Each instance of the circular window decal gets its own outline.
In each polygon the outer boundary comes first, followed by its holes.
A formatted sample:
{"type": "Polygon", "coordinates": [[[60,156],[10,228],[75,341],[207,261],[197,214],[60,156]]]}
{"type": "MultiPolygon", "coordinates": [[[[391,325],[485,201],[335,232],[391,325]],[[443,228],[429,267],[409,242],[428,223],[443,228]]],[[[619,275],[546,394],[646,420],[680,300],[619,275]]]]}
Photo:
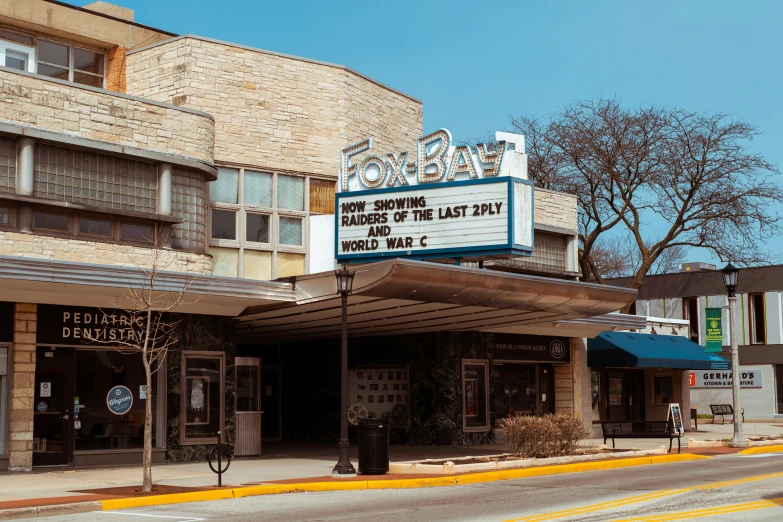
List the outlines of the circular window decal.
{"type": "Polygon", "coordinates": [[[119,385],[114,387],[108,392],[106,401],[108,409],[115,415],[123,415],[127,413],[131,410],[133,403],[133,396],[130,389],[121,385],[119,385]]]}

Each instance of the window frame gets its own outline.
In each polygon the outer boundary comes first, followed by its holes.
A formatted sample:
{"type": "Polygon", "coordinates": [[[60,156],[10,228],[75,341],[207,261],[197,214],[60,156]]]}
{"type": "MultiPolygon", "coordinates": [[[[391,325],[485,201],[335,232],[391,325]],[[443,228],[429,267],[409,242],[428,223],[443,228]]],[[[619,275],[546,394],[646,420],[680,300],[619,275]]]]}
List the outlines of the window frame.
{"type": "Polygon", "coordinates": [[[489,398],[490,392],[489,359],[462,359],[460,376],[461,384],[461,400],[462,422],[463,432],[490,432],[491,417],[490,402],[489,398]],[[465,380],[465,374],[466,366],[481,366],[484,370],[484,410],[485,421],[483,426],[467,426],[466,403],[465,399],[467,378],[465,380]]]}
{"type": "Polygon", "coordinates": [[[654,372],[650,381],[652,402],[653,406],[668,406],[673,403],[677,403],[677,396],[678,386],[673,372],[654,372]],[[656,379],[670,379],[672,387],[671,390],[670,402],[667,403],[658,401],[656,390],[656,379]]]}
{"type": "Polygon", "coordinates": [[[77,215],[75,218],[75,234],[79,237],[108,240],[114,240],[117,235],[116,226],[117,228],[117,221],[112,219],[88,216],[84,215],[77,215]],[[92,221],[106,221],[109,223],[110,231],[108,236],[104,235],[81,231],[81,219],[92,221]]]}
{"type": "Polygon", "coordinates": [[[73,216],[69,213],[54,211],[46,209],[34,208],[32,214],[32,232],[45,232],[62,234],[75,235],[74,230],[73,216]],[[39,214],[48,214],[54,216],[58,216],[65,217],[67,221],[67,230],[44,227],[36,224],[36,215],[39,214]]]}
{"type": "MultiPolygon", "coordinates": [[[[35,40],[35,73],[38,74],[38,67],[39,63],[53,67],[65,69],[62,65],[41,61],[38,60],[38,46],[40,41],[44,41],[59,45],[68,46],[68,54],[69,64],[67,68],[68,72],[68,77],[67,81],[74,84],[89,87],[97,87],[73,81],[75,72],[89,75],[98,78],[102,78],[101,85],[96,88],[106,89],[107,53],[104,51],[95,49],[82,45],[76,45],[63,41],[48,37],[37,37],[35,40]],[[103,55],[103,70],[101,74],[75,69],[74,64],[74,51],[76,48],[98,54],[103,55]]],[[[54,78],[47,75],[42,75],[50,78],[54,78]]]]}
{"type": "Polygon", "coordinates": [[[0,206],[8,209],[9,214],[9,218],[8,223],[4,223],[0,222],[0,230],[12,231],[16,229],[16,205],[10,202],[4,201],[0,201],[0,206]]]}
{"type": "Polygon", "coordinates": [[[766,303],[765,293],[747,293],[748,301],[749,337],[750,344],[762,345],[767,343],[766,303]],[[761,298],[761,318],[764,329],[763,338],[759,341],[756,325],[757,308],[754,300],[759,297],[761,298]]]}
{"type": "Polygon", "coordinates": [[[0,38],[0,54],[2,54],[2,65],[8,67],[5,63],[6,52],[10,50],[21,53],[27,53],[29,56],[26,72],[33,73],[37,71],[37,47],[33,45],[33,47],[6,39],[0,38]]]}
{"type": "MultiPolygon", "coordinates": [[[[196,351],[182,350],[180,360],[181,364],[180,371],[180,389],[186,390],[187,368],[187,359],[215,359],[219,360],[220,374],[220,381],[219,388],[221,391],[219,399],[220,418],[219,425],[221,434],[225,433],[225,382],[226,376],[225,353],[214,351],[196,351]]],[[[214,437],[186,437],[186,410],[185,403],[187,399],[185,390],[180,403],[180,426],[179,441],[180,445],[202,445],[206,443],[212,444],[215,440],[214,437]]]]}
{"type": "Polygon", "coordinates": [[[258,167],[246,167],[237,165],[221,164],[219,168],[232,169],[238,171],[237,196],[237,203],[229,203],[217,202],[210,199],[207,228],[208,247],[233,249],[238,251],[237,278],[245,278],[244,261],[246,251],[271,252],[271,280],[281,277],[278,273],[278,254],[298,254],[304,256],[305,273],[309,272],[310,257],[307,243],[311,215],[322,215],[322,213],[310,211],[310,181],[315,180],[336,183],[336,180],[302,173],[284,172],[258,167]],[[290,176],[304,179],[303,211],[277,208],[278,196],[278,176],[290,176]],[[271,195],[270,200],[272,207],[245,203],[245,172],[270,174],[272,178],[271,195]],[[212,209],[237,211],[237,229],[236,240],[216,239],[212,238],[212,209]],[[262,214],[270,217],[268,243],[247,240],[247,214],[262,214]],[[282,244],[279,237],[281,216],[302,219],[302,229],[301,246],[282,244]]]}

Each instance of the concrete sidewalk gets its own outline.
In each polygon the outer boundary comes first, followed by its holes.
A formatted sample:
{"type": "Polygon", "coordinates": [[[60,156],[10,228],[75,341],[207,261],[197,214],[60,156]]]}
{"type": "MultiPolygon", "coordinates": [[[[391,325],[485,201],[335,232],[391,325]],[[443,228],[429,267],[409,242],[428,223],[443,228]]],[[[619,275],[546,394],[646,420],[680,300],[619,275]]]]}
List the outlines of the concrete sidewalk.
{"type": "MultiPolygon", "coordinates": [[[[40,468],[31,473],[0,474],[0,502],[40,499],[91,497],[96,489],[138,486],[141,482],[141,466],[120,468],[86,469],[60,468],[40,468]]],[[[329,476],[337,458],[337,444],[279,443],[264,444],[264,454],[258,458],[234,460],[223,478],[223,485],[230,486],[295,480],[329,476]]],[[[392,462],[435,458],[439,459],[489,455],[507,452],[509,448],[504,444],[473,446],[391,446],[390,455],[392,462]]],[[[155,465],[153,469],[153,479],[156,484],[181,488],[201,488],[217,485],[217,476],[211,472],[206,462],[155,465]]],[[[700,423],[698,432],[687,432],[682,443],[687,447],[687,439],[705,440],[730,438],[733,430],[732,424],[716,425],[700,423]]],[[[744,425],[744,436],[767,436],[783,434],[783,425],[750,423],[744,425]]],[[[665,444],[663,439],[626,439],[618,442],[618,447],[630,449],[655,449],[665,444]]],[[[357,447],[351,447],[352,462],[357,464],[357,447]]],[[[592,439],[584,443],[601,446],[603,439],[592,439]]]]}

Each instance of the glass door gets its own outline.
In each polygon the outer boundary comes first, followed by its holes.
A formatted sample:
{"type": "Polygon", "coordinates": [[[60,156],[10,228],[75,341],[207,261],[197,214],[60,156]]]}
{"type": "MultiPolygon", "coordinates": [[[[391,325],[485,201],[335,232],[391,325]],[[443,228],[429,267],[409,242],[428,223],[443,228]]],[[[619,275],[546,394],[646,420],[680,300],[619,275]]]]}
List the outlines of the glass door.
{"type": "Polygon", "coordinates": [[[628,408],[629,390],[628,376],[626,372],[614,372],[610,371],[608,374],[608,420],[615,421],[625,421],[630,420],[628,408]]]}
{"type": "Polygon", "coordinates": [[[537,401],[536,364],[495,363],[494,369],[495,387],[495,411],[497,419],[517,415],[536,415],[538,410],[537,401]]]}
{"type": "Polygon", "coordinates": [[[540,406],[539,410],[539,414],[542,415],[549,413],[555,413],[554,382],[554,370],[552,366],[546,365],[539,365],[539,401],[540,406]]]}
{"type": "Polygon", "coordinates": [[[74,394],[74,350],[61,348],[55,349],[38,347],[36,357],[35,392],[33,438],[33,466],[69,465],[73,459],[73,416],[74,394]]]}

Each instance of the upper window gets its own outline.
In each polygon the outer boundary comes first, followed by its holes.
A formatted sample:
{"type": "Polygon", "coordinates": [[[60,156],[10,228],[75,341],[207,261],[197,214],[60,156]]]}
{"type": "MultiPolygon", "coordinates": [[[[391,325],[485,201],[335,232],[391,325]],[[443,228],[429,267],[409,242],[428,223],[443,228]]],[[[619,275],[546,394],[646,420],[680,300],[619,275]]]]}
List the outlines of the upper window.
{"type": "Polygon", "coordinates": [[[307,177],[243,169],[219,167],[217,180],[210,183],[211,218],[209,251],[213,258],[213,271],[215,275],[267,280],[304,274],[305,270],[305,244],[309,214],[333,212],[334,182],[307,177]]]}
{"type": "MultiPolygon", "coordinates": [[[[30,72],[34,72],[35,66],[35,50],[30,44],[18,43],[18,39],[13,42],[0,39],[0,65],[22,71],[30,72]]],[[[0,38],[5,38],[4,33],[8,34],[10,32],[0,30],[0,38]]]]}
{"type": "Polygon", "coordinates": [[[748,294],[750,327],[750,340],[752,344],[766,344],[765,306],[764,294],[748,294]]]}
{"type": "Polygon", "coordinates": [[[61,43],[39,38],[37,46],[37,72],[42,75],[86,85],[102,88],[104,83],[104,64],[105,56],[101,53],[61,43]]]}
{"type": "Polygon", "coordinates": [[[699,342],[699,297],[688,297],[683,299],[683,318],[689,321],[689,338],[694,342],[698,344],[699,342]]]}

